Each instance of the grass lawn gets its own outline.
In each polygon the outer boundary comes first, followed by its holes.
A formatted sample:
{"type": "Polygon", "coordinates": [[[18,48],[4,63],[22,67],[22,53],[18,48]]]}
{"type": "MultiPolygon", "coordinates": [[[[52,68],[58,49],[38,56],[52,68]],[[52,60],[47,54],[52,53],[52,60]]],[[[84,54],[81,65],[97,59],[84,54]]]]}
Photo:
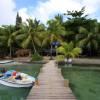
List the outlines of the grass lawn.
{"type": "Polygon", "coordinates": [[[100,68],[95,66],[90,67],[92,66],[81,67],[83,66],[75,66],[68,68],[69,67],[65,68],[63,66],[61,67],[62,69],[62,73],[65,79],[69,79],[70,85],[70,86],[72,89],[78,100],[100,100],[100,68]]]}

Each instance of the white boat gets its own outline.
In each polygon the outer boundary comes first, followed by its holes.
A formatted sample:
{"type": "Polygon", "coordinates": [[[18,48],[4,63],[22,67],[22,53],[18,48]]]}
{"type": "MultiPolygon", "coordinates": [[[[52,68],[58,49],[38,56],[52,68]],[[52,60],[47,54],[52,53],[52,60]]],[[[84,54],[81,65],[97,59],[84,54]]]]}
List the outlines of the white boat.
{"type": "Polygon", "coordinates": [[[29,75],[24,73],[20,73],[20,74],[22,78],[23,79],[16,79],[16,78],[12,76],[8,76],[4,75],[1,77],[0,78],[0,84],[1,84],[11,87],[18,87],[16,88],[25,87],[32,87],[33,86],[35,82],[35,78],[31,76],[29,76],[29,75]]]}
{"type": "Polygon", "coordinates": [[[15,61],[11,60],[1,60],[0,63],[1,64],[11,63],[15,61]]]}

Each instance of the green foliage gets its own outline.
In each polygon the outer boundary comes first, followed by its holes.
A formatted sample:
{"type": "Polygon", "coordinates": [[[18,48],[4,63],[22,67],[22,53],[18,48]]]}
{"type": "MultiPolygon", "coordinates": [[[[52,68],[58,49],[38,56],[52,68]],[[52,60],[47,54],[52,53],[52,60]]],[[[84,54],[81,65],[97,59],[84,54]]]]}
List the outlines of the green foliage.
{"type": "Polygon", "coordinates": [[[56,60],[59,62],[63,62],[65,58],[64,55],[58,55],[57,57],[56,55],[56,60]]]}
{"type": "MultiPolygon", "coordinates": [[[[27,20],[28,24],[26,28],[27,29],[26,32],[25,36],[21,44],[22,47],[24,48],[28,48],[30,44],[31,45],[33,46],[33,50],[35,50],[33,52],[37,53],[36,45],[38,45],[40,48],[42,44],[41,43],[39,35],[40,32],[44,31],[43,25],[39,23],[41,21],[39,21],[35,19],[36,20],[28,19],[27,20]]],[[[24,34],[23,32],[22,34],[24,34]]]]}
{"type": "Polygon", "coordinates": [[[93,56],[95,56],[100,55],[100,23],[95,19],[88,19],[86,14],[85,16],[85,8],[84,6],[81,10],[77,11],[67,11],[67,15],[66,13],[67,19],[64,18],[62,14],[55,15],[55,17],[54,18],[47,21],[47,26],[46,26],[40,22],[42,21],[35,19],[27,19],[27,23],[23,23],[21,18],[19,15],[19,13],[17,13],[15,26],[13,25],[4,25],[0,27],[0,48],[2,48],[0,51],[0,52],[4,51],[3,52],[8,54],[9,50],[11,56],[11,53],[16,51],[16,49],[22,48],[31,49],[31,51],[37,53],[41,51],[41,53],[43,49],[53,49],[51,48],[55,47],[50,44],[54,41],[59,41],[60,43],[64,42],[66,43],[63,43],[59,50],[61,52],[68,57],[72,57],[79,56],[77,55],[81,53],[77,51],[80,51],[79,48],[74,49],[75,47],[79,47],[82,48],[82,55],[93,56]],[[71,43],[72,42],[74,43],[71,43]]]}
{"type": "Polygon", "coordinates": [[[62,44],[63,45],[57,48],[57,52],[61,53],[65,55],[65,57],[69,58],[73,57],[73,58],[77,56],[82,52],[81,48],[77,47],[74,47],[74,46],[73,42],[67,43],[63,42],[62,44]]]}
{"type": "Polygon", "coordinates": [[[92,52],[95,52],[99,47],[99,40],[100,34],[97,34],[97,28],[96,31],[94,27],[94,32],[89,32],[86,28],[80,27],[79,31],[80,35],[79,33],[76,37],[79,42],[78,41],[78,45],[83,48],[84,51],[84,48],[86,52],[86,48],[88,52],[89,51],[91,56],[92,54],[93,56],[92,52]],[[80,40],[81,41],[79,41],[79,40],[80,40]]]}
{"type": "Polygon", "coordinates": [[[42,56],[38,55],[40,54],[34,53],[32,56],[32,61],[41,61],[43,59],[42,56]]]}
{"type": "Polygon", "coordinates": [[[58,14],[59,15],[55,16],[55,18],[51,20],[50,20],[47,22],[48,26],[48,31],[49,35],[50,43],[56,40],[58,41],[62,41],[62,36],[64,36],[66,32],[65,31],[65,27],[61,24],[63,24],[63,20],[62,22],[63,18],[62,16],[58,14]]]}
{"type": "MultiPolygon", "coordinates": [[[[87,16],[88,15],[84,15],[85,9],[85,7],[81,7],[83,8],[79,11],[74,10],[76,11],[67,11],[67,15],[73,16],[71,17],[76,19],[77,18],[81,18],[85,19],[87,16]]],[[[70,19],[72,18],[67,18],[70,19]]],[[[65,15],[66,15],[66,14],[65,13],[65,15]]]]}
{"type": "Polygon", "coordinates": [[[17,13],[16,20],[16,25],[15,26],[16,30],[19,30],[21,28],[22,20],[22,19],[19,15],[19,13],[17,13]]]}
{"type": "Polygon", "coordinates": [[[15,32],[15,27],[12,25],[5,25],[7,26],[3,26],[4,32],[5,33],[1,35],[2,40],[3,38],[2,42],[4,42],[5,48],[9,48],[9,54],[11,58],[12,56],[12,46],[15,42],[15,38],[18,32],[16,30],[15,32]]]}

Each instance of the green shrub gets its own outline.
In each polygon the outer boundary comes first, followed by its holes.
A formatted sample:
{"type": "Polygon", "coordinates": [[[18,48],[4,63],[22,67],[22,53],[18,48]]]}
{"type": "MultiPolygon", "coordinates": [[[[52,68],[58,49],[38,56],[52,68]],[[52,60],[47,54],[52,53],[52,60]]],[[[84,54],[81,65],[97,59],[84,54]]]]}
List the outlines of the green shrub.
{"type": "Polygon", "coordinates": [[[64,55],[58,55],[57,57],[56,55],[56,60],[59,62],[63,62],[64,60],[64,55]]]}
{"type": "Polygon", "coordinates": [[[43,59],[42,56],[38,55],[40,54],[34,53],[32,56],[32,61],[39,61],[43,59]]]}

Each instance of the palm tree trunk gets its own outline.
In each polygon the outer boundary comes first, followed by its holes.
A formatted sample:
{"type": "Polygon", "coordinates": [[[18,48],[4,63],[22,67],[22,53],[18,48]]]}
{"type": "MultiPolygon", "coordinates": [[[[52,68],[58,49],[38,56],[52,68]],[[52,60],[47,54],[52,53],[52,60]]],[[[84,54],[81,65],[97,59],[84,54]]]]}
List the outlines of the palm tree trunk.
{"type": "Polygon", "coordinates": [[[51,35],[50,38],[50,47],[51,45],[50,50],[50,58],[52,61],[52,52],[53,46],[52,48],[53,37],[52,39],[53,35],[51,35]]]}
{"type": "Polygon", "coordinates": [[[35,45],[33,40],[32,38],[32,43],[35,54],[36,53],[39,55],[35,47],[35,45]]]}
{"type": "Polygon", "coordinates": [[[10,44],[10,58],[12,58],[12,48],[10,44]]]}
{"type": "Polygon", "coordinates": [[[51,61],[52,59],[52,43],[51,45],[50,56],[51,61]]]}

